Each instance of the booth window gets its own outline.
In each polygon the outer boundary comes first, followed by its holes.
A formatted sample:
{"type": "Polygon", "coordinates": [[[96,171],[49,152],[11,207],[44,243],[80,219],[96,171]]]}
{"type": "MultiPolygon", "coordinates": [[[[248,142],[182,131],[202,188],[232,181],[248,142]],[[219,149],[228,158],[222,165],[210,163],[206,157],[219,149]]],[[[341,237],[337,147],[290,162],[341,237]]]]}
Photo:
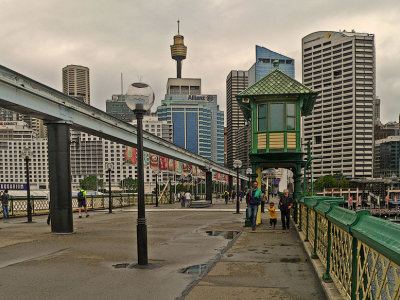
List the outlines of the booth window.
{"type": "Polygon", "coordinates": [[[286,105],[286,130],[295,130],[296,128],[296,105],[293,103],[289,103],[287,104],[286,105]]]}
{"type": "Polygon", "coordinates": [[[284,104],[282,103],[271,103],[269,106],[269,130],[274,131],[280,131],[284,130],[284,104]]]}
{"type": "Polygon", "coordinates": [[[265,131],[266,129],[266,106],[265,104],[261,104],[259,105],[258,106],[258,131],[265,131]]]}

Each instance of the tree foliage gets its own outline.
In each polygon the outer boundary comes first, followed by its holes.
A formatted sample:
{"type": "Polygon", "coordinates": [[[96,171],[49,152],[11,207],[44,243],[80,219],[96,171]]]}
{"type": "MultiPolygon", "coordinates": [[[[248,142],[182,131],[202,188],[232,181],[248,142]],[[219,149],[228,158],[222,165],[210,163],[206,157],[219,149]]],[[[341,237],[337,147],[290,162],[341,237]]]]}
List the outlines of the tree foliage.
{"type": "Polygon", "coordinates": [[[120,182],[120,187],[123,188],[128,192],[136,193],[138,189],[138,180],[136,179],[130,178],[132,177],[128,177],[126,178],[120,182]]]}
{"type": "Polygon", "coordinates": [[[80,180],[80,186],[86,190],[95,190],[102,189],[104,184],[103,180],[99,179],[94,175],[91,175],[82,180],[80,180]]]}
{"type": "Polygon", "coordinates": [[[320,177],[315,181],[314,186],[315,190],[317,190],[321,191],[325,188],[347,188],[349,187],[349,183],[347,179],[341,173],[337,173],[333,175],[328,175],[320,177]]]}

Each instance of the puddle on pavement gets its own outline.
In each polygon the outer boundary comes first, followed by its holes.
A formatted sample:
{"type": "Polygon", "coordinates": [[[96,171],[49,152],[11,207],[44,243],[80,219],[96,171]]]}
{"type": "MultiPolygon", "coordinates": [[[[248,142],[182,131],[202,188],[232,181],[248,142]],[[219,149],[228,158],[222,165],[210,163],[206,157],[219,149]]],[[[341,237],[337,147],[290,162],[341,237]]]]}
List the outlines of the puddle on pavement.
{"type": "Polygon", "coordinates": [[[238,233],[239,235],[239,231],[206,231],[206,233],[210,236],[222,236],[226,239],[233,239],[238,233]]]}
{"type": "Polygon", "coordinates": [[[295,263],[306,262],[307,262],[307,259],[305,258],[281,258],[280,261],[281,262],[295,263]]]}
{"type": "Polygon", "coordinates": [[[131,264],[127,263],[121,263],[113,265],[112,266],[117,269],[122,268],[126,268],[131,264]]]}
{"type": "Polygon", "coordinates": [[[199,275],[203,274],[207,271],[208,265],[209,264],[198,264],[200,265],[195,265],[185,268],[181,269],[180,272],[181,273],[199,275]]]}

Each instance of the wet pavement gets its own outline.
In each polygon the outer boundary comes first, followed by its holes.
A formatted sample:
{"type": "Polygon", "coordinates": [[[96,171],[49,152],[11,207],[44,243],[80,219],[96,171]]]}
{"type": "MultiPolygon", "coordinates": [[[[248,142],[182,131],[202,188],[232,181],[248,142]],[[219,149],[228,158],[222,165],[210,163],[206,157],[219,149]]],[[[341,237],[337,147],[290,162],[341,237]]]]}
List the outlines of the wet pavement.
{"type": "MultiPolygon", "coordinates": [[[[221,258],[188,294],[185,299],[189,300],[200,299],[236,299],[240,300],[269,299],[326,299],[323,290],[305,251],[297,232],[293,229],[286,231],[279,229],[270,229],[266,215],[263,214],[264,224],[259,225],[254,232],[246,228],[230,248],[225,252],[221,258]]],[[[277,228],[281,228],[278,224],[277,228]]]]}
{"type": "Polygon", "coordinates": [[[0,287],[7,292],[7,299],[205,299],[325,299],[318,279],[314,274],[295,231],[285,232],[270,229],[262,224],[254,233],[244,227],[244,214],[238,215],[229,210],[234,209],[234,202],[226,205],[217,201],[212,210],[178,209],[180,205],[164,205],[147,213],[149,261],[149,267],[141,268],[136,265],[136,212],[126,209],[115,209],[112,215],[102,211],[92,212],[89,218],[78,219],[74,213],[74,235],[52,235],[46,223],[46,216],[34,216],[34,224],[26,224],[22,218],[0,223],[0,287]]]}

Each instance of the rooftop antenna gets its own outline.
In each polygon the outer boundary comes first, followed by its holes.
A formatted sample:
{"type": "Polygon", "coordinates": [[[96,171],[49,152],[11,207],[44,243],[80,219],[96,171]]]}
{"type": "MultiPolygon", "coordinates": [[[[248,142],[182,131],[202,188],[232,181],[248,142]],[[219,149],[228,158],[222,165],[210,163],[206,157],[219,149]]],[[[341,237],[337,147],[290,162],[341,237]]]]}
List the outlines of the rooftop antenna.
{"type": "Polygon", "coordinates": [[[180,20],[178,18],[177,22],[178,26],[178,36],[179,34],[179,26],[180,20]]]}
{"type": "Polygon", "coordinates": [[[123,74],[121,71],[121,96],[123,93],[123,74]]]}

